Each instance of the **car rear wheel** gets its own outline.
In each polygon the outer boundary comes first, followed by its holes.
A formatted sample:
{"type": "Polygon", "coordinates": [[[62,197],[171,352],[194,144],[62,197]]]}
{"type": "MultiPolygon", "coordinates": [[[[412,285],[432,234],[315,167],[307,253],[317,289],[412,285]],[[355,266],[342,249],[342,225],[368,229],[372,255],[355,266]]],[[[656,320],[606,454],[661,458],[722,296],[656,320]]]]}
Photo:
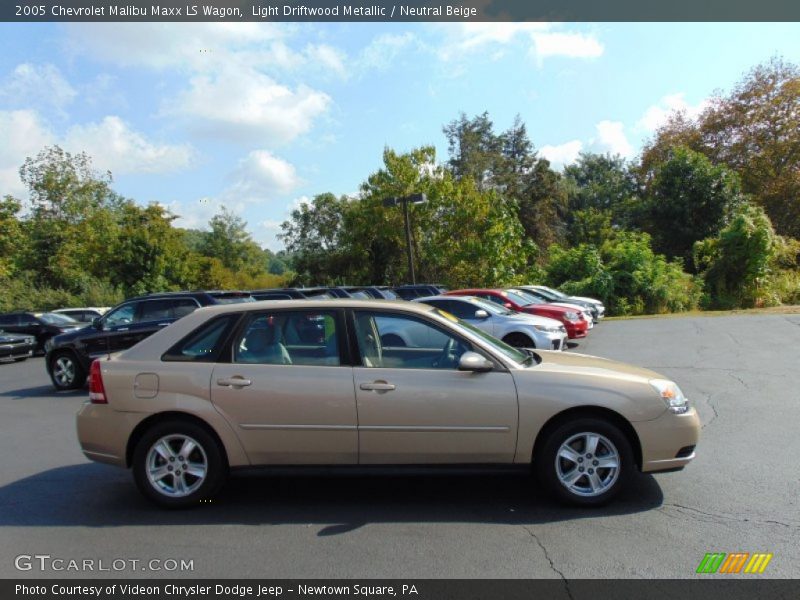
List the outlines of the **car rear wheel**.
{"type": "Polygon", "coordinates": [[[218,442],[202,427],[189,421],[170,421],[157,424],[145,433],[136,446],[133,459],[133,474],[137,487],[143,495],[160,506],[170,508],[183,508],[197,505],[213,496],[224,483],[227,476],[227,463],[218,442]]]}
{"type": "Polygon", "coordinates": [[[518,348],[535,348],[535,343],[527,335],[520,333],[511,333],[501,340],[509,345],[518,348]]]}
{"type": "Polygon", "coordinates": [[[50,373],[52,382],[56,389],[61,391],[66,390],[78,389],[84,385],[87,376],[86,372],[71,352],[55,352],[50,359],[50,373]]]}
{"type": "Polygon", "coordinates": [[[549,433],[535,462],[538,478],[545,489],[557,498],[568,503],[583,506],[597,506],[605,504],[618,494],[627,484],[635,468],[635,462],[629,441],[619,428],[607,420],[595,418],[580,418],[561,425],[549,433]]]}

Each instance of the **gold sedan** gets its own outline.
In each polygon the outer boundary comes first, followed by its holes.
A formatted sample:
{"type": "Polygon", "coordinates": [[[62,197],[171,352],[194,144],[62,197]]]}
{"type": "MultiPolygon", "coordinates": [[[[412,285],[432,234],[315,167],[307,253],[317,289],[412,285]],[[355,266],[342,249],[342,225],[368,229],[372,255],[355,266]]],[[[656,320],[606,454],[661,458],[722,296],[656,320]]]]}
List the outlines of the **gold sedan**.
{"type": "Polygon", "coordinates": [[[651,472],[681,469],[693,459],[700,429],[698,415],[676,384],[655,372],[600,358],[570,353],[518,350],[434,307],[403,302],[349,299],[345,300],[272,301],[201,308],[123,352],[92,363],[89,398],[77,416],[78,437],[84,453],[90,459],[132,469],[137,487],[152,501],[170,507],[197,505],[217,492],[233,468],[254,466],[325,465],[366,469],[373,467],[502,466],[534,471],[543,487],[560,499],[579,505],[600,505],[616,495],[636,471],[651,472]],[[397,336],[406,328],[414,335],[397,336]]]}

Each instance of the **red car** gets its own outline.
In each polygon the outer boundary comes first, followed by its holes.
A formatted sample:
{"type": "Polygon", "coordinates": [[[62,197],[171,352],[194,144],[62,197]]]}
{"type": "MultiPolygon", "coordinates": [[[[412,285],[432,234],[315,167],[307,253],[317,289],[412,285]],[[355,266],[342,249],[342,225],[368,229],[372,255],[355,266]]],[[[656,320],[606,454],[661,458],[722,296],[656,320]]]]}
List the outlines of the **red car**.
{"type": "Polygon", "coordinates": [[[555,319],[563,323],[570,339],[587,337],[588,323],[581,314],[568,308],[549,304],[527,295],[513,289],[504,290],[500,289],[464,289],[446,292],[447,295],[476,296],[499,304],[511,310],[555,319]]]}

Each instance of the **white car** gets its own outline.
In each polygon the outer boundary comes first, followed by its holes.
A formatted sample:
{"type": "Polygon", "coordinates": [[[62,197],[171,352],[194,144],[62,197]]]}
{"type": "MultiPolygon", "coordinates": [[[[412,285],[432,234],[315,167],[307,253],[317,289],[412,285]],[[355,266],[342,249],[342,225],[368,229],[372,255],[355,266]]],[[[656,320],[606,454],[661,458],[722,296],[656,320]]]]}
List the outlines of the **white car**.
{"type": "Polygon", "coordinates": [[[604,317],[605,311],[605,306],[601,301],[594,298],[578,296],[570,296],[550,287],[538,285],[531,286],[526,286],[546,294],[557,301],[565,301],[563,302],[577,301],[590,304],[590,305],[594,306],[598,314],[597,318],[600,319],[604,317]]]}
{"type": "Polygon", "coordinates": [[[109,307],[83,307],[79,308],[65,308],[54,310],[52,312],[68,316],[78,321],[83,322],[91,323],[93,320],[102,316],[111,308],[109,307]]]}
{"type": "Polygon", "coordinates": [[[567,308],[581,314],[588,324],[588,329],[592,329],[594,326],[594,320],[590,310],[584,306],[566,301],[558,301],[546,300],[540,298],[523,288],[516,288],[512,290],[524,298],[529,298],[533,301],[543,301],[550,304],[567,308]]]}
{"type": "Polygon", "coordinates": [[[471,296],[430,296],[411,300],[433,306],[475,326],[514,347],[554,350],[566,350],[568,337],[565,327],[557,320],[540,316],[520,313],[508,310],[497,304],[471,296]]]}

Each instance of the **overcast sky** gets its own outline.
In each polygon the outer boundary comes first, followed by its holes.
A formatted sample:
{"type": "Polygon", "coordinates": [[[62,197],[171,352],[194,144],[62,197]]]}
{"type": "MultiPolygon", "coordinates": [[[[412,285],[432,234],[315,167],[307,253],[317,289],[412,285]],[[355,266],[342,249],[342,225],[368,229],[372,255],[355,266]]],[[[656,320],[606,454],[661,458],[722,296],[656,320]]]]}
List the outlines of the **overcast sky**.
{"type": "Polygon", "coordinates": [[[53,144],[92,156],[97,169],[113,171],[115,190],[142,203],[159,201],[181,217],[177,225],[202,228],[222,204],[244,216],[255,239],[274,250],[281,247],[274,235],[292,207],[318,193],[352,194],[369,174],[379,167],[385,145],[402,152],[424,144],[435,144],[439,161],[447,160],[442,126],[464,112],[469,116],[488,110],[498,132],[510,126],[516,113],[521,115],[537,150],[559,168],[575,159],[579,151],[611,152],[633,157],[672,108],[697,112],[715,89],[728,90],[754,65],[776,55],[800,63],[800,24],[280,24],[260,23],[4,24],[0,24],[0,193],[26,197],[17,172],[24,159],[53,144]]]}

